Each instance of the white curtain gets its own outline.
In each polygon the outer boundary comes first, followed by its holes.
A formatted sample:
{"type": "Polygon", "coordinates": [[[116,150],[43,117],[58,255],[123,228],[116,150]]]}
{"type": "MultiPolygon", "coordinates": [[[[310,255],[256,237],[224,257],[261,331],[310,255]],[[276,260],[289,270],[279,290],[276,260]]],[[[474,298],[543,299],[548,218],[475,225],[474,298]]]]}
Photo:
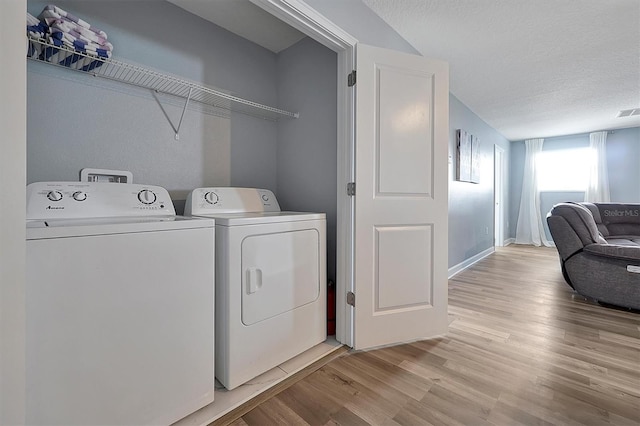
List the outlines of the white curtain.
{"type": "Polygon", "coordinates": [[[516,231],[516,244],[526,244],[538,246],[553,246],[553,244],[547,240],[540,212],[540,194],[538,190],[537,180],[536,161],[538,155],[542,150],[544,139],[533,139],[525,141],[525,149],[526,147],[524,172],[521,199],[516,231]]]}
{"type": "Polygon", "coordinates": [[[589,179],[584,198],[584,202],[610,202],[610,196],[607,164],[606,149],[607,131],[590,133],[590,147],[592,151],[592,159],[589,170],[589,179]]]}

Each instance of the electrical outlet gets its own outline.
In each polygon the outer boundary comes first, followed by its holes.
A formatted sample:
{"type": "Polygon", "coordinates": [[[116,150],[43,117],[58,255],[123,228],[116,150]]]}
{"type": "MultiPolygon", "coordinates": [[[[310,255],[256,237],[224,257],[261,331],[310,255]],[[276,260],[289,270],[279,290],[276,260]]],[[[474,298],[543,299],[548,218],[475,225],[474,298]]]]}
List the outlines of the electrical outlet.
{"type": "Polygon", "coordinates": [[[123,183],[132,183],[132,173],[129,171],[124,171],[103,169],[85,168],[80,170],[80,181],[89,182],[100,182],[123,183]]]}
{"type": "Polygon", "coordinates": [[[485,227],[485,235],[489,235],[489,228],[487,227],[485,227]]]}

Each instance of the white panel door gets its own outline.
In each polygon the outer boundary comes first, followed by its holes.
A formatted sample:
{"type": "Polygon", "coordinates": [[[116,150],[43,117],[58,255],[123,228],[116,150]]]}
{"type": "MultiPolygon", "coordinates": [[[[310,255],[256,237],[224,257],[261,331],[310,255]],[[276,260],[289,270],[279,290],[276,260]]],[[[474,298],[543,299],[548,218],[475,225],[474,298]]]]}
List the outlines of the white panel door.
{"type": "Polygon", "coordinates": [[[443,335],[447,331],[448,173],[448,64],[413,55],[357,44],[356,122],[355,269],[354,348],[360,349],[443,335]]]}

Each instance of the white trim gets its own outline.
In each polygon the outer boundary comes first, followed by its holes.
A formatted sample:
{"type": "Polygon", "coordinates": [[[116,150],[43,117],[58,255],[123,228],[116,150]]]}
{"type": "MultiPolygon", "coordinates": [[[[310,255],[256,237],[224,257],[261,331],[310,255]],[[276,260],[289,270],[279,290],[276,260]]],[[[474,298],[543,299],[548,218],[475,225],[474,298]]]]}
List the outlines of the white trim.
{"type": "Polygon", "coordinates": [[[507,246],[511,244],[515,244],[515,238],[509,238],[504,241],[504,246],[507,246]]]}
{"type": "Polygon", "coordinates": [[[354,119],[354,89],[348,88],[346,82],[347,76],[355,67],[355,47],[358,41],[353,37],[301,0],[249,0],[253,3],[337,53],[337,166],[337,198],[336,283],[336,340],[352,348],[354,340],[353,329],[354,317],[353,308],[346,303],[346,291],[353,291],[354,281],[354,250],[353,243],[354,217],[353,197],[346,196],[346,184],[353,181],[355,168],[354,147],[355,124],[354,119]]]}
{"type": "Polygon", "coordinates": [[[26,124],[27,120],[26,95],[26,65],[25,56],[27,41],[24,26],[27,0],[0,0],[0,14],[5,22],[0,27],[0,40],[12,40],[1,48],[3,61],[0,83],[0,125],[4,131],[0,144],[0,182],[2,182],[3,200],[0,206],[0,383],[0,425],[25,424],[26,332],[25,276],[26,246],[25,234],[26,176],[26,124]]]}
{"type": "Polygon", "coordinates": [[[246,383],[231,390],[224,389],[216,389],[214,401],[173,424],[173,426],[185,426],[208,425],[217,420],[261,394],[273,388],[321,359],[329,356],[344,346],[330,337],[325,341],[315,346],[246,383]]]}
{"type": "Polygon", "coordinates": [[[355,67],[355,46],[338,53],[338,72],[337,139],[337,196],[336,253],[336,340],[353,348],[354,342],[354,308],[346,303],[346,295],[348,291],[354,291],[355,280],[354,269],[355,264],[354,233],[355,226],[354,205],[354,197],[348,196],[346,191],[347,183],[355,181],[355,158],[354,154],[355,132],[355,106],[354,89],[347,87],[346,80],[347,76],[355,67]]]}
{"type": "Polygon", "coordinates": [[[497,144],[494,144],[494,246],[504,246],[504,219],[505,213],[504,198],[504,191],[506,181],[505,176],[505,150],[497,144]],[[498,158],[500,158],[500,162],[498,164],[498,158]]]}
{"type": "Polygon", "coordinates": [[[357,40],[332,22],[302,1],[300,0],[249,0],[253,3],[310,37],[334,51],[338,52],[347,49],[356,45],[357,40]]]}
{"type": "Polygon", "coordinates": [[[453,267],[449,268],[448,273],[448,278],[450,279],[454,276],[460,272],[476,263],[495,252],[495,247],[491,247],[487,249],[458,264],[453,267]]]}

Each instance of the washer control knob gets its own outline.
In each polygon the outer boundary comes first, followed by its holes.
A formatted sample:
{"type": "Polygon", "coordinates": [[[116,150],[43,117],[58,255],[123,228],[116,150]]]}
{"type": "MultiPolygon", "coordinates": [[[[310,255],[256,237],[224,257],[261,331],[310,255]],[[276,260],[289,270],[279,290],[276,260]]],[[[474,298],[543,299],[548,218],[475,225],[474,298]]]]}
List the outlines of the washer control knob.
{"type": "Polygon", "coordinates": [[[268,195],[266,194],[262,194],[262,196],[261,197],[264,202],[268,202],[270,199],[268,195]]]}
{"type": "Polygon", "coordinates": [[[77,191],[72,194],[72,198],[77,201],[84,201],[87,199],[87,195],[85,192],[81,191],[77,191]]]}
{"type": "Polygon", "coordinates": [[[214,192],[207,192],[204,196],[204,198],[207,203],[215,205],[216,204],[219,202],[219,196],[214,192]]]}
{"type": "Polygon", "coordinates": [[[153,191],[146,189],[142,189],[138,194],[138,198],[140,202],[147,205],[152,204],[156,201],[157,197],[153,191]]]}
{"type": "Polygon", "coordinates": [[[47,198],[52,201],[59,201],[63,198],[63,194],[59,191],[51,191],[47,193],[47,198]]]}

